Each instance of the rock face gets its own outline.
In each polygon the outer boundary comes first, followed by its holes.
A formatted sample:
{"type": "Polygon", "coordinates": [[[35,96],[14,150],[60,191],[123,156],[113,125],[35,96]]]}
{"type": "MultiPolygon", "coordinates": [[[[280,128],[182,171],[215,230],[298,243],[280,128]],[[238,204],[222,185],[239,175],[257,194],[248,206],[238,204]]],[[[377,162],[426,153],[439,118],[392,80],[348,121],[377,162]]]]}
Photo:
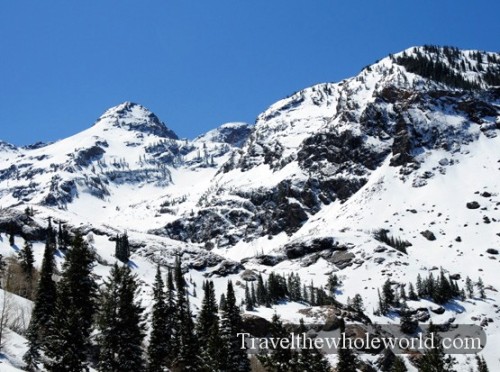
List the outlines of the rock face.
{"type": "MultiPolygon", "coordinates": [[[[344,202],[358,192],[367,182],[373,172],[388,158],[391,166],[399,168],[402,180],[410,180],[415,187],[424,187],[436,173],[432,171],[417,172],[425,160],[420,154],[433,149],[443,149],[453,154],[479,138],[479,131],[469,125],[473,117],[477,126],[487,131],[497,131],[491,125],[499,107],[492,103],[498,98],[498,91],[491,83],[486,72],[461,71],[462,67],[446,67],[444,75],[456,78],[444,78],[435,71],[444,68],[435,60],[454,66],[460,64],[466,55],[455,49],[424,47],[412,49],[386,59],[363,70],[357,77],[338,84],[321,84],[301,91],[273,105],[258,117],[255,127],[240,150],[234,152],[220,170],[217,179],[218,185],[225,184],[193,215],[185,215],[166,225],[163,231],[155,232],[186,241],[202,242],[208,239],[216,246],[229,246],[266,235],[294,234],[324,206],[336,201],[344,202]],[[413,68],[416,62],[429,66],[425,69],[413,68]],[[475,90],[462,90],[463,85],[475,90]],[[439,113],[430,108],[439,108],[439,113]]],[[[448,160],[441,167],[441,173],[452,163],[448,160]]],[[[291,248],[289,254],[296,255],[291,248]]]]}

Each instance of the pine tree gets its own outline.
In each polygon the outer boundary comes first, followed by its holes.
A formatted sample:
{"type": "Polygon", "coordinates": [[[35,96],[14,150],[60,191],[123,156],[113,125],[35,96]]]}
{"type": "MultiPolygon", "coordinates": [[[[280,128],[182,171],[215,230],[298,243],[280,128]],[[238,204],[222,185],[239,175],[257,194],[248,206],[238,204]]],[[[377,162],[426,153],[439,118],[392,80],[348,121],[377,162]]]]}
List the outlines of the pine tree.
{"type": "Polygon", "coordinates": [[[132,274],[129,267],[115,264],[110,272],[109,278],[104,283],[104,287],[101,294],[98,321],[100,332],[99,339],[100,353],[99,364],[100,370],[109,372],[132,371],[140,371],[144,369],[144,363],[142,345],[145,333],[142,314],[144,310],[136,300],[138,288],[137,277],[132,274]]]}
{"type": "Polygon", "coordinates": [[[407,300],[408,298],[406,294],[405,287],[406,286],[402,285],[401,284],[400,289],[399,297],[403,302],[407,300]]]}
{"type": "Polygon", "coordinates": [[[477,372],[489,372],[489,369],[485,360],[484,357],[476,355],[477,368],[477,372]]]}
{"type": "Polygon", "coordinates": [[[200,362],[198,358],[198,346],[195,338],[194,329],[194,325],[190,308],[188,294],[185,289],[186,283],[182,272],[180,259],[177,256],[174,271],[174,277],[176,289],[177,290],[175,307],[176,311],[174,316],[175,322],[173,329],[173,337],[172,346],[174,354],[173,367],[188,371],[195,370],[199,367],[200,362]]]}
{"type": "Polygon", "coordinates": [[[478,282],[477,280],[476,286],[478,289],[480,296],[481,299],[485,299],[486,297],[484,284],[481,277],[479,277],[478,282]]]}
{"type": "Polygon", "coordinates": [[[286,340],[290,341],[288,334],[283,325],[278,315],[275,313],[272,318],[272,321],[270,327],[270,333],[273,340],[276,340],[277,347],[271,346],[271,350],[267,350],[267,354],[262,354],[258,356],[264,367],[273,372],[284,372],[293,371],[298,369],[299,357],[297,353],[289,348],[285,347],[282,347],[283,341],[280,340],[286,340]]]}
{"type": "Polygon", "coordinates": [[[168,337],[166,337],[166,347],[168,352],[167,357],[168,365],[170,365],[174,359],[173,336],[175,321],[176,306],[175,301],[175,288],[173,282],[173,278],[172,271],[169,267],[167,272],[166,289],[166,296],[165,300],[166,304],[166,330],[165,332],[168,337]]]}
{"type": "Polygon", "coordinates": [[[388,311],[389,308],[386,302],[382,296],[381,295],[380,290],[377,290],[378,296],[378,301],[379,311],[382,315],[386,315],[388,311]]]}
{"type": "MultiPolygon", "coordinates": [[[[251,282],[251,298],[253,306],[254,308],[257,304],[257,301],[256,296],[255,287],[253,282],[251,282]]],[[[300,292],[300,288],[299,286],[299,290],[300,292]]]]}
{"type": "Polygon", "coordinates": [[[128,262],[130,255],[130,249],[127,232],[126,234],[126,232],[122,235],[117,235],[115,245],[115,257],[119,260],[125,263],[128,262]]]}
{"type": "Polygon", "coordinates": [[[409,290],[408,299],[410,300],[417,301],[418,299],[418,297],[415,291],[414,287],[412,283],[409,283],[409,290]]]}
{"type": "Polygon", "coordinates": [[[363,299],[359,293],[357,293],[353,298],[351,305],[352,309],[357,312],[360,313],[361,313],[365,310],[364,309],[363,299]]]}
{"type": "Polygon", "coordinates": [[[224,293],[222,293],[220,297],[219,305],[219,309],[222,311],[224,311],[226,307],[226,298],[224,293]]]}
{"type": "Polygon", "coordinates": [[[447,302],[448,300],[452,298],[454,292],[452,287],[451,285],[445,276],[443,270],[441,269],[439,278],[435,292],[434,298],[435,302],[439,304],[443,304],[447,302]]]}
{"type": "Polygon", "coordinates": [[[395,356],[395,358],[390,370],[390,372],[407,372],[408,370],[404,361],[400,356],[395,356]]]}
{"type": "Polygon", "coordinates": [[[416,286],[418,297],[423,298],[421,297],[425,296],[425,291],[422,279],[420,274],[418,274],[417,277],[416,286]]]}
{"type": "Polygon", "coordinates": [[[167,310],[166,297],[164,289],[164,283],[161,274],[160,266],[158,264],[153,291],[153,306],[151,322],[151,328],[150,341],[148,349],[149,366],[148,370],[151,372],[161,372],[167,367],[168,355],[168,341],[171,335],[167,333],[167,310]]]}
{"type": "Polygon", "coordinates": [[[21,268],[29,281],[32,279],[34,270],[34,258],[32,244],[26,240],[24,245],[22,249],[18,252],[18,258],[20,262],[21,268]]]}
{"type": "Polygon", "coordinates": [[[469,298],[472,298],[474,294],[474,286],[472,281],[468,275],[466,278],[465,284],[467,293],[467,294],[469,298]]]}
{"type": "Polygon", "coordinates": [[[28,345],[28,351],[23,357],[28,369],[35,369],[39,358],[39,352],[47,333],[47,328],[50,320],[54,312],[56,301],[56,285],[53,280],[53,276],[55,268],[54,254],[55,250],[55,245],[52,240],[52,236],[48,230],[46,236],[46,243],[37,290],[37,293],[27,333],[28,345]]]}
{"type": "Polygon", "coordinates": [[[426,350],[422,356],[418,361],[419,372],[450,372],[454,371],[453,366],[455,362],[454,358],[445,355],[442,344],[442,340],[439,335],[435,331],[435,327],[431,322],[428,330],[429,336],[434,332],[434,348],[430,348],[426,350]]]}
{"type": "Polygon", "coordinates": [[[256,293],[257,303],[260,305],[266,305],[266,304],[268,300],[267,291],[264,285],[262,274],[259,274],[257,281],[257,286],[256,293]]]}
{"type": "Polygon", "coordinates": [[[200,347],[200,352],[203,368],[208,371],[214,371],[219,370],[222,358],[220,347],[222,341],[220,337],[219,320],[214,285],[212,281],[209,281],[204,284],[204,296],[200,312],[199,311],[196,327],[196,333],[200,347]]]}
{"type": "Polygon", "coordinates": [[[55,308],[48,324],[48,333],[44,347],[45,353],[49,359],[46,365],[47,370],[56,372],[88,370],[87,365],[87,355],[90,344],[89,338],[94,314],[96,307],[95,297],[97,288],[92,274],[95,258],[95,254],[82,239],[81,235],[77,235],[73,241],[73,245],[66,256],[61,279],[58,285],[58,294],[55,308]]]}
{"type": "Polygon", "coordinates": [[[331,296],[334,298],[335,296],[336,291],[340,285],[341,284],[336,274],[335,274],[328,276],[327,286],[330,291],[331,296]]]}
{"type": "Polygon", "coordinates": [[[245,306],[247,311],[252,311],[254,310],[253,303],[250,291],[248,286],[248,282],[246,282],[245,285],[245,306]]]}
{"type": "MultiPolygon", "coordinates": [[[[356,360],[355,356],[353,352],[349,347],[347,340],[346,341],[346,345],[340,345],[337,351],[338,353],[338,362],[336,368],[336,372],[351,372],[356,370],[356,360]]],[[[340,333],[341,337],[345,337],[345,323],[343,317],[340,320],[340,333]]]]}
{"type": "Polygon", "coordinates": [[[237,334],[242,331],[242,321],[238,306],[237,306],[232,282],[228,280],[226,295],[226,303],[222,312],[221,325],[222,348],[225,355],[225,364],[222,369],[237,372],[241,372],[250,371],[250,365],[246,350],[241,349],[240,340],[237,334]]]}
{"type": "MultiPolygon", "coordinates": [[[[316,349],[314,342],[311,343],[312,348],[309,348],[309,344],[303,346],[298,357],[297,366],[296,371],[302,371],[328,372],[331,371],[331,367],[327,360],[320,350],[316,349]]],[[[303,319],[300,319],[299,327],[297,332],[299,336],[306,333],[307,331],[304,325],[303,319]]],[[[309,339],[307,336],[306,342],[309,343],[309,339]]]]}
{"type": "Polygon", "coordinates": [[[392,288],[391,283],[389,279],[387,279],[383,286],[382,291],[383,301],[384,301],[387,308],[395,303],[395,296],[394,291],[392,288]]]}
{"type": "Polygon", "coordinates": [[[405,307],[405,308],[401,309],[400,325],[400,329],[402,333],[409,334],[413,334],[416,330],[418,326],[418,322],[413,320],[410,313],[409,309],[405,307]]]}

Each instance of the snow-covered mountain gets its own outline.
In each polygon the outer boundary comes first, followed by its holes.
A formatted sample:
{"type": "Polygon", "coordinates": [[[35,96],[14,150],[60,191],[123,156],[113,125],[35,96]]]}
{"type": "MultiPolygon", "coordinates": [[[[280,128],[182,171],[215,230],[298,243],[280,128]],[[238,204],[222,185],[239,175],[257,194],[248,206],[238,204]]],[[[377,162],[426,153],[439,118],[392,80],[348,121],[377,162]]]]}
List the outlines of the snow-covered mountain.
{"type": "MultiPolygon", "coordinates": [[[[426,46],[412,48],[387,57],[363,69],[357,76],[335,83],[320,84],[298,92],[274,104],[258,116],[255,125],[231,122],[189,141],[180,138],[147,109],[130,101],[107,110],[91,128],[56,143],[19,148],[0,141],[0,229],[14,226],[18,235],[33,238],[47,217],[94,234],[95,246],[105,262],[112,262],[114,244],[108,238],[127,230],[136,253],[131,258],[140,263],[138,271],[147,286],[154,277],[154,263],[169,264],[179,252],[189,273],[199,285],[206,275],[217,279],[219,291],[227,277],[238,277],[244,269],[259,272],[297,272],[306,280],[323,286],[329,273],[338,272],[345,284],[337,299],[344,303],[357,292],[363,296],[368,317],[374,322],[398,324],[398,319],[391,319],[372,313],[377,306],[377,290],[388,277],[396,288],[439,267],[455,277],[462,287],[466,276],[483,279],[487,288],[487,300],[470,299],[445,306],[444,314],[432,314],[433,322],[482,323],[489,338],[484,353],[491,369],[500,368],[500,361],[494,352],[500,345],[498,256],[490,253],[500,246],[500,176],[500,54],[426,46]],[[392,236],[411,243],[406,255],[374,239],[373,231],[386,228],[392,236]],[[35,216],[28,219],[21,215],[26,206],[34,208],[35,216]]],[[[304,314],[305,304],[286,304],[259,310],[255,314],[269,319],[276,310],[285,320],[296,321],[304,314]]],[[[460,370],[468,371],[474,356],[460,356],[460,370]]],[[[427,300],[407,301],[412,308],[436,306],[427,300]]],[[[108,269],[104,262],[95,269],[104,276],[108,269]]],[[[4,241],[0,253],[7,254],[11,249],[4,241]]],[[[193,306],[199,306],[199,300],[193,297],[193,306]]]]}

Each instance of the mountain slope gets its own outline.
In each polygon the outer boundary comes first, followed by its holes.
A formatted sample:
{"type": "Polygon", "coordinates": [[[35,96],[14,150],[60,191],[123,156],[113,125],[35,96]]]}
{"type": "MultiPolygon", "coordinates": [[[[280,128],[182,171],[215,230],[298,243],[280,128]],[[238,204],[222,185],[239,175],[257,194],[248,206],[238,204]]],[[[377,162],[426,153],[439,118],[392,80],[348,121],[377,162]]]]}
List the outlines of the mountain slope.
{"type": "MultiPolygon", "coordinates": [[[[357,292],[363,296],[367,316],[374,322],[399,324],[399,316],[383,317],[374,312],[378,305],[377,291],[388,278],[397,289],[442,267],[462,288],[467,275],[476,281],[480,276],[486,284],[487,299],[471,298],[447,303],[442,314],[432,314],[432,321],[482,324],[489,339],[484,354],[491,368],[500,367],[495,351],[500,346],[498,281],[496,275],[499,256],[493,253],[500,245],[499,181],[500,163],[500,54],[428,46],[412,48],[385,58],[363,69],[358,76],[336,83],[325,83],[304,89],[276,103],[258,116],[255,126],[231,122],[191,140],[181,140],[152,113],[140,105],[126,102],[107,111],[92,127],[72,137],[48,145],[20,148],[0,142],[0,203],[5,209],[0,212],[0,230],[15,227],[18,235],[39,239],[47,216],[93,236],[98,253],[103,259],[96,271],[104,277],[113,261],[113,236],[126,230],[133,244],[133,260],[148,290],[143,299],[148,304],[155,263],[171,265],[176,255],[182,256],[185,269],[199,287],[207,276],[215,279],[219,296],[227,277],[242,281],[242,269],[265,273],[300,273],[304,283],[326,286],[327,275],[335,271],[345,283],[337,298],[344,303],[357,292]],[[410,243],[405,254],[374,238],[374,232],[384,228],[392,236],[410,243]],[[34,207],[35,215],[31,220],[20,216],[26,206],[34,207]]],[[[273,309],[259,308],[255,313],[270,320],[275,310],[287,321],[297,321],[308,307],[305,303],[276,304],[273,309]]],[[[437,307],[428,299],[407,302],[412,309],[437,307]]],[[[459,356],[460,370],[468,371],[474,360],[471,356],[459,356]]],[[[7,254],[11,249],[4,241],[0,253],[7,254]]],[[[244,298],[244,286],[236,287],[238,296],[244,298]]],[[[193,296],[192,303],[196,310],[201,301],[193,296]]],[[[327,316],[318,308],[319,317],[327,316]]]]}

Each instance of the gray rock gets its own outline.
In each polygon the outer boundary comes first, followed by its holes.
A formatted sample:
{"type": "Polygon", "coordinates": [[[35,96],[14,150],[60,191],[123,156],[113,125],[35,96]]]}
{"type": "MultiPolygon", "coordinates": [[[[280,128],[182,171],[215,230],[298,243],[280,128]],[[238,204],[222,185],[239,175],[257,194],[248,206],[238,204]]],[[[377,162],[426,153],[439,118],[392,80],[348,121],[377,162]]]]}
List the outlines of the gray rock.
{"type": "Polygon", "coordinates": [[[436,240],[436,238],[433,232],[429,230],[426,230],[421,232],[421,235],[425,237],[427,240],[432,241],[436,240]]]}
{"type": "Polygon", "coordinates": [[[469,209],[476,209],[480,208],[480,204],[478,202],[474,201],[466,203],[466,207],[469,209]]]}

